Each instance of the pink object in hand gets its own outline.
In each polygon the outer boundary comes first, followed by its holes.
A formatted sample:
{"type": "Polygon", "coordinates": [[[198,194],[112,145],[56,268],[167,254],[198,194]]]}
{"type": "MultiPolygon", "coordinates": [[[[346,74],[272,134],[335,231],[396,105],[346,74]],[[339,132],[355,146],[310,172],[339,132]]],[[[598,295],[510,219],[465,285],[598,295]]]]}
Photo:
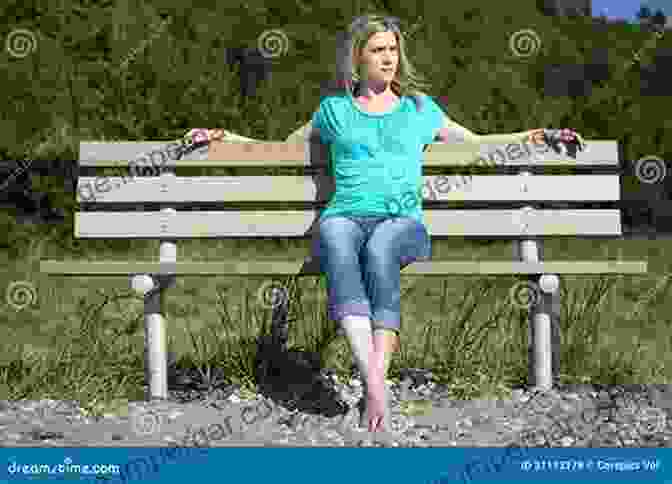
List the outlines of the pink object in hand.
{"type": "Polygon", "coordinates": [[[194,143],[207,142],[209,139],[208,133],[208,129],[195,129],[191,131],[191,137],[194,143]]]}

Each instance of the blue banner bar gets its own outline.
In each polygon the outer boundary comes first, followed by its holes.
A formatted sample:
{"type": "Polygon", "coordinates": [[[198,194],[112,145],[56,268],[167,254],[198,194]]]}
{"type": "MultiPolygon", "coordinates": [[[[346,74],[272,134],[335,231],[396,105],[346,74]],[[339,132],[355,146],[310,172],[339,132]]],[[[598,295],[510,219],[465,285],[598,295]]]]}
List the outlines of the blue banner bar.
{"type": "Polygon", "coordinates": [[[560,483],[633,482],[672,483],[672,453],[670,449],[490,448],[305,448],[209,448],[187,447],[135,448],[0,448],[5,465],[0,478],[1,483],[53,481],[85,482],[103,484],[140,482],[182,483],[271,483],[290,482],[294,484],[354,484],[358,483],[421,484],[529,482],[560,483]]]}

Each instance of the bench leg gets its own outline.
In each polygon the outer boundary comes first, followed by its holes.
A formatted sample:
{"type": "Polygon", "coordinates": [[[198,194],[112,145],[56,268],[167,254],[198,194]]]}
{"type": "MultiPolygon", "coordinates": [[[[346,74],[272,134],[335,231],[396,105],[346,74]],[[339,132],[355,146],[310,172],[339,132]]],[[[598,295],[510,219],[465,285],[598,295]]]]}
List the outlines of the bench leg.
{"type": "Polygon", "coordinates": [[[168,399],[167,378],[166,337],[165,321],[161,314],[146,314],[145,319],[146,353],[147,353],[146,367],[145,371],[147,380],[149,384],[148,400],[164,399],[168,399]]]}
{"type": "Polygon", "coordinates": [[[535,283],[536,287],[541,287],[539,294],[539,303],[531,309],[528,330],[528,365],[529,385],[541,389],[550,389],[558,383],[560,366],[560,292],[558,286],[551,291],[543,291],[550,282],[558,284],[559,280],[555,275],[546,275],[535,281],[536,276],[532,276],[531,281],[535,283]]]}
{"type": "MultiPolygon", "coordinates": [[[[164,400],[168,398],[167,351],[166,323],[162,313],[162,298],[166,289],[174,285],[176,280],[175,275],[168,273],[153,277],[146,275],[131,275],[131,288],[144,297],[145,347],[145,378],[149,386],[148,400],[160,399],[164,400]]],[[[170,241],[162,241],[160,245],[160,262],[174,266],[176,262],[176,245],[170,241]]]]}
{"type": "Polygon", "coordinates": [[[149,385],[149,399],[168,399],[167,376],[167,363],[166,324],[161,312],[161,304],[162,290],[152,291],[145,296],[145,351],[146,355],[145,368],[146,380],[149,385]]]}
{"type": "MultiPolygon", "coordinates": [[[[528,278],[535,288],[540,288],[536,304],[530,309],[528,329],[528,384],[537,388],[547,390],[553,387],[554,382],[557,382],[559,374],[559,346],[560,340],[559,322],[560,312],[558,278],[554,275],[545,275],[541,277],[533,275],[528,278]]],[[[525,262],[539,262],[542,258],[543,244],[539,241],[532,239],[518,241],[514,246],[516,258],[525,262]]]]}

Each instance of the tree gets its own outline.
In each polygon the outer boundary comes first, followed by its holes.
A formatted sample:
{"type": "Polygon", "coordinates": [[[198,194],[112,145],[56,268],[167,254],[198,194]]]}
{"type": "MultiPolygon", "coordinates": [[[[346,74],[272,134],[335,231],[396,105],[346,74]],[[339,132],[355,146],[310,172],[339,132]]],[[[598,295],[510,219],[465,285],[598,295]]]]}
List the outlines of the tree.
{"type": "Polygon", "coordinates": [[[642,5],[636,15],[637,17],[640,21],[651,18],[652,17],[652,13],[649,7],[645,5],[642,5]]]}
{"type": "Polygon", "coordinates": [[[651,22],[656,25],[660,26],[661,28],[665,26],[667,21],[667,18],[662,11],[662,10],[658,9],[651,19],[651,22]]]}

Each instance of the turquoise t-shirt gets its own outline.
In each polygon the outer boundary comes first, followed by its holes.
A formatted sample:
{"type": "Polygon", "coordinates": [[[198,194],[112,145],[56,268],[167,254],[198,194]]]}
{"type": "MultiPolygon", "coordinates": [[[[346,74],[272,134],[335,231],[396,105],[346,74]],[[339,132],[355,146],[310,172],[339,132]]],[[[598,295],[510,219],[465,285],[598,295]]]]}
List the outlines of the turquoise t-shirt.
{"type": "Polygon", "coordinates": [[[422,172],[423,148],[432,143],[444,122],[444,112],[430,96],[421,95],[420,109],[416,108],[415,98],[403,96],[396,105],[386,113],[367,113],[360,108],[349,93],[324,97],[312,119],[312,126],[319,129],[321,141],[330,148],[335,189],[333,197],[321,215],[320,219],[339,214],[359,216],[369,215],[406,216],[414,218],[424,225],[421,190],[423,181],[422,172]]]}

